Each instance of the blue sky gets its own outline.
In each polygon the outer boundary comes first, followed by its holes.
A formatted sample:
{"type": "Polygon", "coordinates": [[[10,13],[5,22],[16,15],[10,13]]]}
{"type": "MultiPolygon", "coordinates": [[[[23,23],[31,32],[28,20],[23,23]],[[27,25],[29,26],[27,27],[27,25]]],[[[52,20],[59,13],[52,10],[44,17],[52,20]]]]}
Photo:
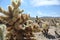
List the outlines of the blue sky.
{"type": "MultiPolygon", "coordinates": [[[[40,17],[46,16],[55,17],[60,17],[60,0],[21,0],[21,4],[20,8],[24,10],[24,13],[29,14],[30,14],[31,17],[39,16],[40,17]]],[[[10,3],[11,5],[11,1],[9,0],[0,0],[0,7],[2,7],[6,10],[8,10],[8,8],[7,8],[10,3]]]]}

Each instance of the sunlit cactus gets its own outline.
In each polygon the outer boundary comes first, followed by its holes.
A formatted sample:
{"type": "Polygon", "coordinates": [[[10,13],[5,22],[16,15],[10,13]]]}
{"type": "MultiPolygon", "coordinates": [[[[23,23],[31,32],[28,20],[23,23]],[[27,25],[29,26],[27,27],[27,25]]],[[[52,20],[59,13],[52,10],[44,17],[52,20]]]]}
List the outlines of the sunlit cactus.
{"type": "Polygon", "coordinates": [[[45,33],[49,33],[48,32],[49,27],[47,23],[43,23],[42,25],[43,31],[41,32],[45,33]]]}
{"type": "Polygon", "coordinates": [[[3,40],[3,32],[1,28],[0,29],[0,40],[3,40]]]}
{"type": "Polygon", "coordinates": [[[9,15],[9,13],[2,8],[0,6],[0,12],[6,15],[9,15]]]}
{"type": "Polygon", "coordinates": [[[14,8],[18,8],[21,4],[21,0],[12,0],[12,5],[14,8]]]}
{"type": "MultiPolygon", "coordinates": [[[[13,3],[16,3],[14,1],[12,1],[12,5],[8,6],[8,11],[5,11],[4,9],[0,8],[0,11],[2,13],[9,17],[8,18],[5,18],[4,16],[3,20],[5,20],[9,25],[12,25],[14,21],[15,22],[18,19],[18,15],[23,12],[23,10],[19,10],[19,8],[18,8],[20,6],[20,1],[17,2],[17,4],[13,4],[13,3]],[[14,5],[16,5],[15,7],[14,5]],[[18,7],[17,6],[18,6],[18,7]],[[7,20],[8,19],[8,20],[7,20]]],[[[16,0],[17,1],[17,0],[16,0]]],[[[3,21],[2,22],[3,22],[3,21]]]]}
{"type": "Polygon", "coordinates": [[[40,32],[41,30],[40,29],[40,25],[39,27],[38,23],[33,23],[32,26],[33,24],[32,28],[33,26],[33,31],[36,32],[40,32]]]}
{"type": "Polygon", "coordinates": [[[32,27],[28,26],[29,27],[26,27],[27,25],[24,26],[23,24],[28,20],[30,20],[30,15],[26,14],[22,14],[22,13],[24,10],[19,9],[19,7],[21,4],[21,0],[12,0],[12,4],[8,6],[8,11],[6,11],[0,7],[0,12],[4,14],[6,16],[0,16],[0,21],[8,27],[6,28],[7,30],[6,40],[24,40],[25,37],[26,39],[27,40],[34,40],[32,39],[31,38],[33,35],[32,31],[32,27]]]}
{"type": "Polygon", "coordinates": [[[6,32],[6,25],[2,24],[0,24],[0,40],[5,40],[6,32]]]}
{"type": "Polygon", "coordinates": [[[26,25],[33,24],[33,21],[31,20],[27,20],[26,23],[26,25]]]}
{"type": "Polygon", "coordinates": [[[44,29],[48,28],[48,24],[43,23],[42,26],[43,30],[44,29]]]}

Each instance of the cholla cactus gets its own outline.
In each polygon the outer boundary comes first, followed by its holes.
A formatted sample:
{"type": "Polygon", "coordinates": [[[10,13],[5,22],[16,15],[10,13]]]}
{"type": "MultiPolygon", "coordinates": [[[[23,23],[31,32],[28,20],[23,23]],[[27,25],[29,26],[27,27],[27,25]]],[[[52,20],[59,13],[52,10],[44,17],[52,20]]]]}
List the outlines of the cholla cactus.
{"type": "Polygon", "coordinates": [[[39,24],[41,20],[40,19],[37,15],[36,17],[36,21],[35,19],[36,23],[38,23],[39,24]]]}
{"type": "Polygon", "coordinates": [[[41,32],[45,33],[48,33],[48,30],[49,28],[47,23],[43,23],[42,25],[43,31],[41,32]]]}
{"type": "MultiPolygon", "coordinates": [[[[0,20],[4,23],[9,25],[13,25],[15,22],[19,20],[20,22],[21,20],[19,16],[21,16],[18,14],[20,14],[24,11],[19,9],[20,3],[20,1],[16,0],[16,2],[12,1],[12,5],[8,6],[8,11],[6,11],[0,7],[0,12],[6,15],[6,17],[0,16],[0,20]]],[[[23,15],[27,16],[24,14],[23,14],[23,15]]],[[[22,15],[22,17],[23,17],[23,16],[22,15]]]]}
{"type": "Polygon", "coordinates": [[[3,32],[1,28],[0,29],[0,40],[3,40],[3,32]]]}
{"type": "Polygon", "coordinates": [[[5,40],[6,32],[6,25],[2,24],[0,24],[0,40],[5,40]]]}
{"type": "Polygon", "coordinates": [[[22,14],[23,11],[24,11],[19,9],[20,4],[21,5],[21,3],[20,0],[16,0],[16,2],[12,1],[12,5],[10,5],[8,6],[8,11],[6,11],[4,9],[0,8],[0,12],[3,13],[5,16],[0,16],[0,20],[2,23],[6,24],[7,27],[6,29],[7,29],[7,35],[6,35],[6,40],[25,40],[24,37],[27,38],[26,40],[34,40],[30,38],[32,34],[32,30],[31,30],[32,28],[28,26],[28,27],[26,27],[24,26],[23,28],[23,25],[25,22],[30,19],[30,16],[26,14],[22,14]],[[25,27],[25,28],[24,27],[25,27]],[[27,32],[28,31],[28,32],[27,32]]]}
{"type": "Polygon", "coordinates": [[[39,23],[34,23],[32,24],[33,30],[33,32],[40,32],[41,30],[39,25],[37,24],[39,23]]]}
{"type": "Polygon", "coordinates": [[[27,20],[26,23],[26,25],[33,24],[33,21],[31,20],[27,20]]]}

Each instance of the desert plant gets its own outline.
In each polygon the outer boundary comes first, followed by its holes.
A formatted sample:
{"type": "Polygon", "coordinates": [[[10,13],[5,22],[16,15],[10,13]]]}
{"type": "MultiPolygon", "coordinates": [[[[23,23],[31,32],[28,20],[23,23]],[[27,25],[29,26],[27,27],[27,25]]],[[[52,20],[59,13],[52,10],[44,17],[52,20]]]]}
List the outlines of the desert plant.
{"type": "Polygon", "coordinates": [[[0,29],[0,40],[3,40],[3,32],[1,28],[0,29]]]}
{"type": "Polygon", "coordinates": [[[23,25],[25,23],[25,21],[29,20],[30,16],[26,14],[22,14],[23,10],[19,9],[19,7],[21,4],[20,0],[16,0],[15,2],[14,1],[12,1],[12,4],[8,6],[8,11],[5,10],[0,7],[0,12],[6,16],[0,16],[0,21],[7,26],[7,35],[6,35],[6,40],[25,40],[24,37],[26,38],[26,40],[34,40],[30,38],[31,35],[30,34],[32,34],[32,32],[29,32],[31,29],[29,26],[28,29],[27,28],[23,29],[25,26],[23,27],[23,25]],[[29,31],[28,29],[30,29],[29,31]],[[24,34],[26,34],[24,35],[24,34]],[[29,34],[27,35],[27,34],[29,34]],[[28,32],[27,32],[28,31],[28,32]],[[25,37],[26,36],[26,37],[25,37]],[[29,38],[29,39],[28,39],[29,38]]]}

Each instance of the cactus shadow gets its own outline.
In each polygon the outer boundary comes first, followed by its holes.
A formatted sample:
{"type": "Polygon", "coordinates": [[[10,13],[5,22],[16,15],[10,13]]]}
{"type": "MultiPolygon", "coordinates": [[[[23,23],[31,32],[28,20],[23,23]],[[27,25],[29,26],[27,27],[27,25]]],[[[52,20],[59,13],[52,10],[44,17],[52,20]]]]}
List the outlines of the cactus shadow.
{"type": "Polygon", "coordinates": [[[47,33],[43,33],[44,37],[48,38],[49,39],[55,39],[55,36],[51,35],[47,33]]]}

